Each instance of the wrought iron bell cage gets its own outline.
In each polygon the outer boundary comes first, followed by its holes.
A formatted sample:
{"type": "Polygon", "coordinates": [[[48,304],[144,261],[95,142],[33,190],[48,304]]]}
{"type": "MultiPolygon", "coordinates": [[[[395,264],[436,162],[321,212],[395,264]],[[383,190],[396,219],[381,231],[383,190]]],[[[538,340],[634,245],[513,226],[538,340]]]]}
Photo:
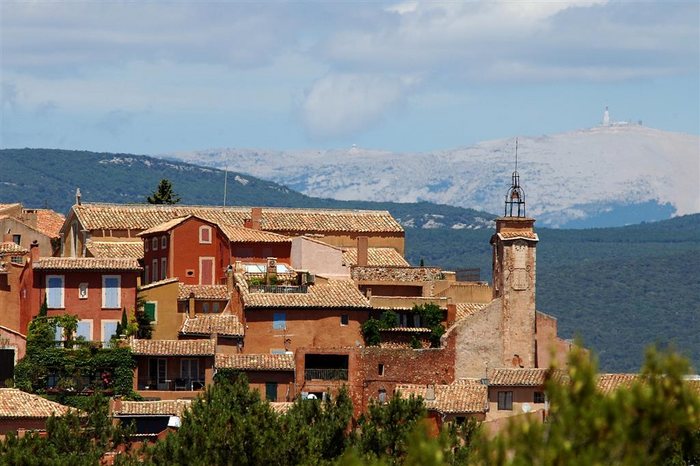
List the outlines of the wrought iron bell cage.
{"type": "Polygon", "coordinates": [[[504,216],[509,217],[526,217],[525,200],[525,195],[524,190],[520,187],[519,174],[516,169],[512,175],[512,184],[505,197],[505,209],[504,216]]]}

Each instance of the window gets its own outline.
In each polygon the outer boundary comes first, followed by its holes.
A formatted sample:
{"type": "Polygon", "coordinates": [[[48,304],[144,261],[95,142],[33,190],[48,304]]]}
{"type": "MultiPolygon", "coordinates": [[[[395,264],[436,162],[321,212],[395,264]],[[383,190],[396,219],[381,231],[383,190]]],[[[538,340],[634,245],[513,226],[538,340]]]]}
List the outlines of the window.
{"type": "Polygon", "coordinates": [[[151,249],[154,251],[158,250],[158,238],[154,237],[151,240],[151,249]]]}
{"type": "MultiPolygon", "coordinates": [[[[56,342],[60,342],[64,340],[63,329],[61,326],[57,325],[55,329],[55,337],[54,337],[56,342]]],[[[61,345],[56,345],[59,346],[61,345]]]]}
{"type": "Polygon", "coordinates": [[[79,299],[83,300],[88,298],[88,284],[87,282],[79,283],[78,294],[79,299]]]}
{"type": "Polygon", "coordinates": [[[103,346],[107,346],[113,336],[117,336],[117,326],[119,322],[118,320],[102,320],[102,338],[103,346]]]}
{"type": "Polygon", "coordinates": [[[421,326],[421,318],[420,314],[416,314],[418,313],[414,314],[413,315],[413,327],[418,328],[422,327],[421,326]]]}
{"type": "Polygon", "coordinates": [[[163,257],[162,259],[161,257],[161,279],[163,279],[167,278],[167,258],[163,257]]]}
{"type": "Polygon", "coordinates": [[[12,236],[12,240],[15,244],[19,245],[21,241],[21,235],[17,234],[13,234],[12,236]]]}
{"type": "Polygon", "coordinates": [[[347,326],[349,323],[349,315],[347,314],[342,314],[340,318],[340,325],[343,326],[347,326]]]}
{"type": "Polygon", "coordinates": [[[202,302],[202,312],[205,313],[209,313],[209,304],[208,302],[204,302],[203,304],[202,302]]]}
{"type": "Polygon", "coordinates": [[[148,239],[144,239],[144,251],[147,252],[149,251],[149,243],[148,239]]]}
{"type": "Polygon", "coordinates": [[[273,329],[277,330],[281,330],[286,329],[286,314],[285,312],[281,312],[277,313],[276,311],[273,316],[273,329]]]}
{"type": "Polygon", "coordinates": [[[513,391],[498,391],[498,410],[513,410],[512,404],[513,400],[513,391]]]}
{"type": "Polygon", "coordinates": [[[378,364],[378,375],[380,376],[384,376],[385,372],[385,368],[384,364],[378,364]]]}
{"type": "Polygon", "coordinates": [[[151,269],[151,282],[159,281],[158,280],[158,259],[154,259],[152,260],[151,269]]]}
{"type": "Polygon", "coordinates": [[[383,404],[384,403],[386,402],[386,389],[383,388],[378,390],[378,401],[383,404]]]}
{"type": "Polygon", "coordinates": [[[46,279],[46,296],[48,308],[64,308],[64,275],[48,275],[46,279]]]}
{"type": "Polygon", "coordinates": [[[181,378],[185,379],[189,382],[195,381],[199,379],[199,359],[182,359],[181,362],[180,374],[181,378]]]}
{"type": "Polygon", "coordinates": [[[144,311],[145,315],[149,318],[151,322],[155,322],[156,320],[156,315],[157,303],[155,302],[147,302],[145,303],[144,304],[144,311]]]}
{"type": "Polygon", "coordinates": [[[534,398],[533,402],[536,403],[545,403],[545,394],[542,392],[534,392],[534,398]]]}
{"type": "Polygon", "coordinates": [[[278,384],[275,382],[266,382],[265,386],[266,400],[272,402],[276,402],[277,400],[277,392],[278,384]]]}
{"type": "Polygon", "coordinates": [[[92,327],[93,323],[92,320],[82,320],[77,323],[76,336],[75,334],[76,339],[82,339],[86,341],[92,341],[93,339],[92,327]]]}
{"type": "Polygon", "coordinates": [[[214,302],[212,305],[212,312],[214,313],[218,313],[220,310],[220,303],[218,302],[214,302]]]}
{"type": "Polygon", "coordinates": [[[199,231],[199,243],[202,244],[210,244],[212,243],[211,232],[211,227],[207,226],[200,226],[199,231]]]}
{"type": "Polygon", "coordinates": [[[164,236],[162,237],[161,238],[161,249],[166,249],[167,247],[167,238],[168,237],[164,236]]]}
{"type": "Polygon", "coordinates": [[[10,259],[11,263],[20,264],[20,265],[24,263],[24,259],[23,256],[12,256],[10,259]]]}
{"type": "Polygon", "coordinates": [[[145,265],[144,270],[144,283],[147,284],[149,283],[150,273],[150,267],[147,265],[145,265]]]}
{"type": "Polygon", "coordinates": [[[169,386],[167,380],[167,360],[163,358],[149,358],[149,364],[147,385],[154,388],[165,390],[167,390],[169,386]]]}
{"type": "Polygon", "coordinates": [[[102,278],[102,308],[111,309],[117,309],[121,307],[121,276],[117,275],[104,275],[102,278]]]}

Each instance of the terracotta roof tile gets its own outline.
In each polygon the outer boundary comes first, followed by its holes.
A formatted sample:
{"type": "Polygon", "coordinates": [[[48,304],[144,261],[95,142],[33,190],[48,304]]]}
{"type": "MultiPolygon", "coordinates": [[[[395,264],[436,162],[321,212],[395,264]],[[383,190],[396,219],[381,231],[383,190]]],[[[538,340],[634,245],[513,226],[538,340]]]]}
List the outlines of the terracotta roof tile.
{"type": "Polygon", "coordinates": [[[107,271],[128,270],[138,271],[142,270],[138,262],[135,258],[83,258],[61,257],[45,257],[38,260],[33,264],[33,268],[39,270],[103,270],[107,271]]]}
{"type": "Polygon", "coordinates": [[[425,405],[428,410],[434,410],[445,414],[454,413],[482,413],[487,411],[488,407],[487,386],[477,380],[467,379],[460,379],[448,385],[434,385],[434,399],[427,399],[428,389],[427,385],[411,384],[401,384],[397,385],[395,390],[400,393],[402,397],[419,396],[423,398],[425,405]]]}
{"type": "Polygon", "coordinates": [[[549,369],[545,368],[517,368],[513,369],[494,369],[489,372],[489,385],[496,386],[540,386],[544,385],[546,380],[549,369]]]}
{"type": "Polygon", "coordinates": [[[250,291],[243,274],[237,274],[236,279],[246,308],[269,308],[274,307],[297,308],[370,308],[370,303],[351,280],[329,280],[324,284],[309,285],[306,293],[282,293],[250,291]]]}
{"type": "MultiPolygon", "coordinates": [[[[393,248],[368,248],[368,266],[393,266],[406,267],[410,265],[402,255],[393,248]]],[[[357,265],[357,248],[346,248],[343,252],[343,259],[345,264],[352,265],[357,265]]]]}
{"type": "Polygon", "coordinates": [[[93,257],[104,258],[142,258],[144,254],[143,249],[143,243],[141,240],[131,241],[95,241],[92,239],[88,239],[86,243],[86,249],[93,257]]]}
{"type": "Polygon", "coordinates": [[[121,406],[113,411],[113,415],[122,416],[182,416],[183,412],[190,408],[193,400],[185,399],[179,400],[149,401],[122,401],[121,406]]]}
{"type": "Polygon", "coordinates": [[[60,232],[65,220],[64,216],[50,209],[36,209],[37,218],[36,229],[43,233],[51,238],[56,238],[60,236],[60,232]]]}
{"type": "Polygon", "coordinates": [[[0,388],[0,418],[49,418],[52,414],[58,416],[65,415],[71,408],[46,399],[40,396],[23,392],[17,389],[9,388],[0,388]]]}
{"type": "Polygon", "coordinates": [[[7,210],[14,209],[21,209],[21,204],[19,203],[0,203],[0,212],[7,210]]]}
{"type": "Polygon", "coordinates": [[[429,333],[433,331],[429,328],[413,327],[393,327],[395,328],[381,329],[380,328],[380,332],[408,333],[429,333]]]}
{"type": "Polygon", "coordinates": [[[215,352],[215,341],[208,339],[178,340],[153,340],[133,339],[128,342],[134,355],[172,356],[213,356],[215,352]]]}
{"type": "Polygon", "coordinates": [[[149,283],[150,284],[140,286],[137,291],[143,291],[147,290],[161,286],[173,283],[178,283],[180,278],[174,277],[170,278],[168,278],[161,280],[149,283]]]}
{"type": "MultiPolygon", "coordinates": [[[[223,225],[243,226],[246,219],[250,219],[251,209],[246,207],[195,206],[175,205],[121,204],[100,204],[84,203],[80,205],[74,205],[73,209],[85,229],[124,229],[147,230],[174,218],[186,215],[195,215],[211,222],[223,225]]],[[[263,230],[279,232],[297,232],[304,233],[333,231],[344,232],[403,232],[401,225],[386,211],[311,209],[277,208],[263,208],[261,226],[263,230]]]]}
{"type": "Polygon", "coordinates": [[[291,237],[275,233],[238,226],[235,226],[224,224],[218,226],[232,243],[243,242],[253,242],[272,243],[291,242],[291,237]]]}
{"type": "Polygon", "coordinates": [[[20,255],[27,254],[29,251],[25,248],[13,242],[2,242],[0,245],[0,256],[7,255],[20,255]]]}
{"type": "Polygon", "coordinates": [[[183,300],[188,299],[193,292],[196,300],[227,300],[230,298],[226,285],[190,285],[179,283],[179,288],[178,299],[183,300]]]}
{"type": "Polygon", "coordinates": [[[287,412],[294,404],[293,402],[270,402],[270,406],[272,410],[279,414],[283,414],[287,412]]]}
{"type": "Polygon", "coordinates": [[[193,318],[186,318],[180,331],[181,335],[211,335],[214,333],[224,336],[243,336],[245,332],[244,327],[237,316],[232,314],[200,314],[193,318]]]}
{"type": "Polygon", "coordinates": [[[442,272],[440,268],[428,267],[400,267],[378,266],[354,266],[351,270],[351,275],[354,280],[360,281],[383,282],[392,281],[419,283],[417,282],[427,282],[442,279],[442,272]]]}
{"type": "Polygon", "coordinates": [[[521,231],[504,231],[496,234],[502,239],[505,240],[521,238],[538,241],[538,235],[530,230],[523,230],[521,231]]]}
{"type": "Polygon", "coordinates": [[[462,319],[475,314],[486,307],[489,303],[456,303],[456,320],[458,321],[462,319]]]}
{"type": "Polygon", "coordinates": [[[609,394],[620,388],[630,388],[634,382],[639,379],[639,374],[612,373],[608,373],[606,374],[599,374],[596,385],[599,391],[604,394],[609,394]]]}
{"type": "Polygon", "coordinates": [[[217,354],[215,361],[216,368],[225,368],[243,370],[285,371],[293,371],[295,367],[294,355],[290,354],[217,354]]]}

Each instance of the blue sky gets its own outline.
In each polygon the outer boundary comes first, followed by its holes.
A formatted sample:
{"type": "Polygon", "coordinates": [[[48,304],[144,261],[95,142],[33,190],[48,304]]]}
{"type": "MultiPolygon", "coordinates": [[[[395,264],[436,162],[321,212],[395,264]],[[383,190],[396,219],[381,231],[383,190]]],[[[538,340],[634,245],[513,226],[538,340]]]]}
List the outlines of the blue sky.
{"type": "Polygon", "coordinates": [[[598,123],[607,104],[614,119],[640,121],[660,129],[696,134],[700,133],[700,2],[572,0],[568,1],[508,2],[323,2],[301,1],[232,2],[160,1],[138,2],[0,2],[0,73],[2,116],[0,135],[2,147],[42,147],[150,154],[221,147],[285,149],[347,147],[351,145],[399,151],[425,151],[463,146],[484,140],[519,135],[539,135],[593,126],[598,123]]]}

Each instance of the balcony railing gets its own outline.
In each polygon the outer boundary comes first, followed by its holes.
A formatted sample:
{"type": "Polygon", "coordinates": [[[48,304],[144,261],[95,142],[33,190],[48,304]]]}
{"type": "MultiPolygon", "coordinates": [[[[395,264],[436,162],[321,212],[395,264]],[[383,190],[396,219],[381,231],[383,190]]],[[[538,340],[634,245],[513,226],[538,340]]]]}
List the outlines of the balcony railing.
{"type": "Polygon", "coordinates": [[[308,286],[306,285],[299,286],[285,285],[249,285],[249,291],[253,293],[283,293],[281,294],[290,293],[308,293],[308,286]]]}
{"type": "Polygon", "coordinates": [[[156,380],[152,378],[138,378],[137,390],[179,391],[194,391],[203,389],[205,385],[204,379],[195,379],[181,378],[156,380]]]}
{"type": "Polygon", "coordinates": [[[305,371],[305,380],[348,380],[348,369],[322,369],[306,368],[305,371]]]}

